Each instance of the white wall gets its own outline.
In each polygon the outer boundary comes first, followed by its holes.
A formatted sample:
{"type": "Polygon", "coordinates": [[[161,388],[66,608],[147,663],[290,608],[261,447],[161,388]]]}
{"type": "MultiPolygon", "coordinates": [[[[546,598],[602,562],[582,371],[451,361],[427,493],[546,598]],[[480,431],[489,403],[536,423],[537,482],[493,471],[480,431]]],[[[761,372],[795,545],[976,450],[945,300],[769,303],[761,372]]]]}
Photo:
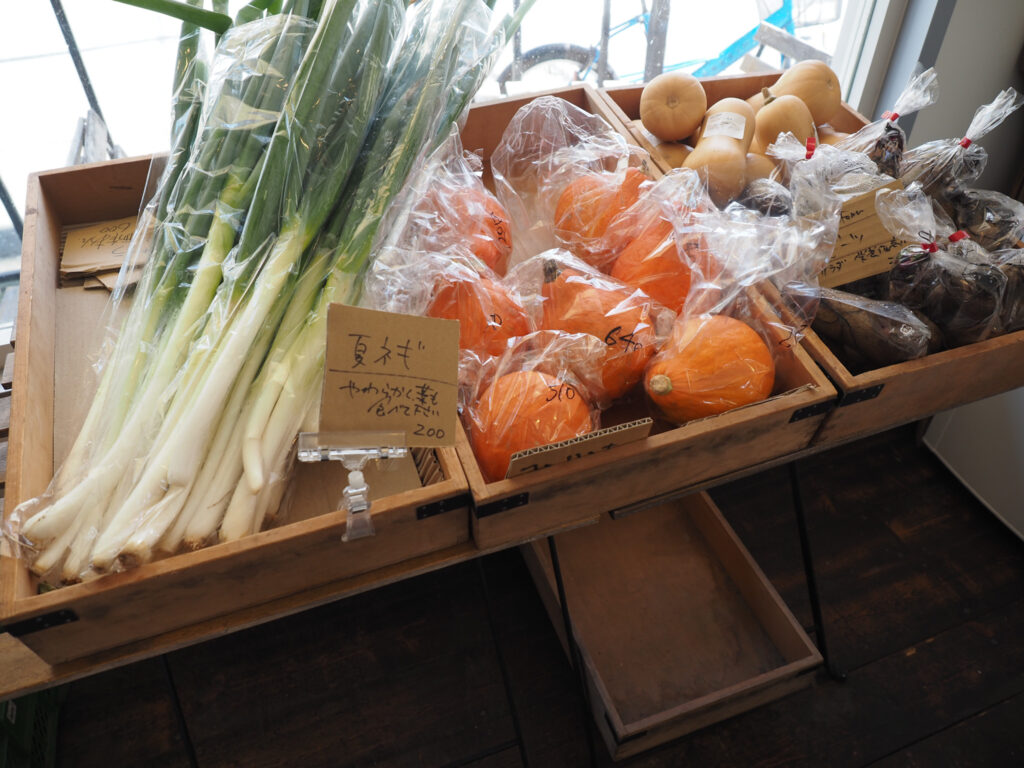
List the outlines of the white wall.
{"type": "MultiPolygon", "coordinates": [[[[1024,0],[957,0],[934,62],[938,74],[940,94],[938,102],[921,113],[914,122],[909,137],[911,146],[931,140],[963,135],[977,107],[992,100],[999,91],[1011,86],[1024,94],[1024,77],[1018,69],[1018,61],[1024,46],[1024,0]]],[[[977,186],[1008,192],[1024,168],[1024,109],[1020,109],[1001,126],[979,142],[989,153],[988,166],[977,186]]]]}

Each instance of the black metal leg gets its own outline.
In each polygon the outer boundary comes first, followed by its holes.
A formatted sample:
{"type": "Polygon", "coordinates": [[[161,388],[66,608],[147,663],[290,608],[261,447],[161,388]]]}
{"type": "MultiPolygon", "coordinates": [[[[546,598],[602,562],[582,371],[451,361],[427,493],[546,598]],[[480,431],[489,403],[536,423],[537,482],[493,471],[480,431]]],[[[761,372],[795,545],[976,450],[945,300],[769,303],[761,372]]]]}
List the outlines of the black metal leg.
{"type": "Polygon", "coordinates": [[[829,653],[813,560],[813,556],[805,516],[796,462],[789,462],[789,471],[793,504],[798,527],[804,567],[813,620],[816,643],[822,655],[825,667],[831,678],[837,681],[844,681],[848,674],[837,667],[829,653]]]}
{"type": "Polygon", "coordinates": [[[596,756],[594,744],[595,738],[592,712],[588,686],[580,652],[575,639],[575,634],[568,605],[554,537],[547,536],[549,551],[556,583],[558,597],[561,608],[563,625],[572,665],[577,673],[577,681],[579,685],[583,704],[583,715],[591,767],[596,766],[596,756]]]}
{"type": "Polygon", "coordinates": [[[502,677],[504,688],[512,719],[521,761],[524,768],[529,768],[529,763],[517,710],[511,688],[509,675],[499,640],[492,606],[483,565],[483,558],[476,558],[477,568],[485,603],[488,619],[502,677]]]}

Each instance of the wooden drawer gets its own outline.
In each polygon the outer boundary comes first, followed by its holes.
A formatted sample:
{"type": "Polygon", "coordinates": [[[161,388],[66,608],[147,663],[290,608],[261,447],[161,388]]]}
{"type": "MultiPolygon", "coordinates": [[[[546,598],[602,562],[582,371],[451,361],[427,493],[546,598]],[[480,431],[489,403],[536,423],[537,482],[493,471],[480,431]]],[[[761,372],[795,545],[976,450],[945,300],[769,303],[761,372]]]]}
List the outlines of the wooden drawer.
{"type": "MultiPolygon", "coordinates": [[[[694,494],[679,501],[561,535],[556,541],[565,590],[597,725],[614,759],[630,756],[778,698],[810,684],[822,657],[707,495],[694,494]]],[[[564,645],[564,625],[547,543],[538,541],[521,548],[542,598],[564,645]]]]}
{"type": "MultiPolygon", "coordinates": [[[[565,464],[494,482],[485,481],[464,433],[458,436],[457,446],[473,496],[472,532],[478,547],[489,548],[523,542],[535,537],[596,521],[598,514],[712,479],[806,448],[836,396],[835,389],[803,349],[790,346],[779,336],[776,343],[785,348],[779,358],[775,393],[769,400],[672,429],[662,426],[644,440],[618,446],[565,464]]],[[[507,125],[517,111],[536,95],[476,106],[470,112],[462,134],[465,149],[482,152],[485,169],[507,125]]],[[[626,130],[597,90],[585,85],[550,93],[604,118],[615,130],[626,130]]],[[[618,404],[602,416],[602,426],[611,426],[650,415],[641,396],[618,404]]],[[[657,177],[662,172],[656,167],[648,170],[657,177]]],[[[761,302],[762,312],[773,312],[761,302]]]]}
{"type": "MultiPolygon", "coordinates": [[[[257,606],[469,541],[468,487],[454,448],[420,454],[417,471],[423,486],[376,499],[371,507],[375,536],[342,543],[347,517],[338,507],[347,476],[336,463],[298,465],[279,515],[281,525],[241,540],[175,556],[42,594],[25,564],[6,550],[0,557],[0,623],[51,664],[86,656],[257,606]]],[[[66,226],[137,214],[150,170],[150,158],[137,158],[36,174],[30,178],[24,239],[5,514],[9,516],[18,502],[42,494],[71,444],[89,402],[90,365],[107,299],[106,292],[58,286],[58,259],[61,231],[66,226]]]]}
{"type": "Polygon", "coordinates": [[[817,334],[809,329],[802,343],[840,391],[838,406],[828,413],[813,444],[826,444],[846,441],[924,418],[938,412],[1024,386],[1024,330],[856,375],[848,370],[817,334]]]}

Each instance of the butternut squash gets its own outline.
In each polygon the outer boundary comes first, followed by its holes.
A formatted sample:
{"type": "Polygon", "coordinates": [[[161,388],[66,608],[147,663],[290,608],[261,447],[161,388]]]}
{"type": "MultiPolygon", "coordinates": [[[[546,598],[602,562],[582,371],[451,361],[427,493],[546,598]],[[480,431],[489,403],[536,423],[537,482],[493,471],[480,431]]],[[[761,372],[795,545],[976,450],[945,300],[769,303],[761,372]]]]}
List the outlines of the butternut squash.
{"type": "Polygon", "coordinates": [[[809,109],[799,97],[791,95],[774,96],[764,88],[765,105],[756,113],[754,137],[750,148],[751,152],[765,155],[768,147],[776,140],[779,135],[788,132],[793,134],[802,144],[806,144],[808,138],[815,136],[815,125],[809,109]]]}
{"type": "MultiPolygon", "coordinates": [[[[841,107],[841,93],[838,78],[828,65],[823,62],[815,60],[800,61],[784,72],[768,90],[772,96],[794,95],[801,99],[809,109],[815,125],[827,123],[841,107]]],[[[756,113],[765,105],[765,95],[761,92],[746,99],[756,113]]]]}
{"type": "Polygon", "coordinates": [[[772,159],[764,155],[751,152],[746,155],[746,183],[749,184],[752,180],[770,178],[776,166],[772,159]]]}
{"type": "Polygon", "coordinates": [[[842,131],[836,131],[830,124],[824,124],[817,127],[818,143],[823,144],[835,145],[843,139],[847,138],[850,134],[842,131]]]}
{"type": "Polygon", "coordinates": [[[707,109],[707,98],[703,87],[698,79],[686,72],[674,71],[658,75],[645,85],[641,93],[639,108],[640,118],[645,128],[662,141],[679,141],[688,138],[701,122],[707,109]]]}
{"type": "Polygon", "coordinates": [[[632,122],[636,134],[643,137],[647,142],[653,152],[659,154],[668,166],[675,168],[681,167],[685,159],[692,151],[692,147],[678,141],[663,141],[652,134],[644,127],[641,121],[637,119],[632,122]]]}
{"type": "Polygon", "coordinates": [[[753,135],[755,120],[753,109],[743,100],[731,97],[720,100],[709,108],[701,125],[700,138],[693,150],[682,165],[697,171],[707,183],[709,193],[714,203],[721,208],[741,193],[746,183],[746,157],[753,135]]]}

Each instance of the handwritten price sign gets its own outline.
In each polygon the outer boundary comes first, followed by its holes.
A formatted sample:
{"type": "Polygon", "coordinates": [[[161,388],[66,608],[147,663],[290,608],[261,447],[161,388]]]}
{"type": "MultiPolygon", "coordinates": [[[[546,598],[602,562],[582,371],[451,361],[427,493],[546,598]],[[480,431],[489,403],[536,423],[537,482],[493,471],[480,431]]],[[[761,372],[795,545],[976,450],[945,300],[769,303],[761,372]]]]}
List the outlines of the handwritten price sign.
{"type": "Polygon", "coordinates": [[[453,445],[456,425],[459,324],[455,321],[418,317],[331,304],[328,314],[326,365],[320,420],[320,431],[405,431],[409,446],[432,446],[453,445]]]}
{"type": "MultiPolygon", "coordinates": [[[[875,190],[846,202],[843,206],[837,240],[832,257],[820,276],[820,284],[826,287],[834,287],[888,271],[906,244],[894,237],[883,225],[875,210],[875,190]]],[[[889,184],[886,188],[903,188],[899,180],[889,184]]]]}

